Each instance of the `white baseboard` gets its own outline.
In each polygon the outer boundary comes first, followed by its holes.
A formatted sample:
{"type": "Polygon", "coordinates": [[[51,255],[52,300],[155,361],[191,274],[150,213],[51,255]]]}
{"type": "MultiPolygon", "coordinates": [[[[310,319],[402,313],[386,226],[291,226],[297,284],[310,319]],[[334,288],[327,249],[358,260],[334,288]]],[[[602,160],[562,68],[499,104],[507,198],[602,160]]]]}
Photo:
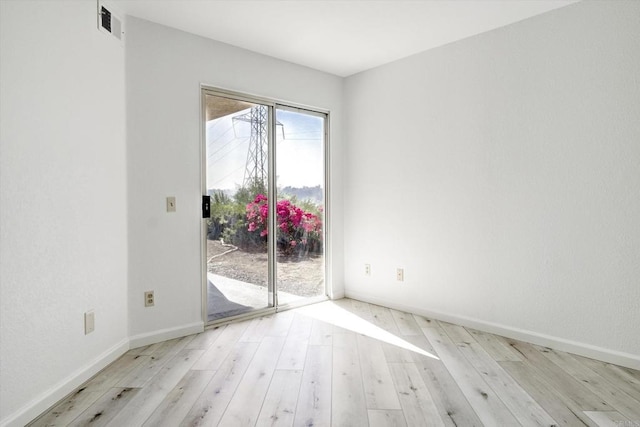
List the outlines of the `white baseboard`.
{"type": "Polygon", "coordinates": [[[132,349],[168,340],[202,332],[204,331],[204,322],[197,322],[177,327],[164,329],[142,334],[137,335],[130,338],[130,348],[132,349]]]}
{"type": "Polygon", "coordinates": [[[205,329],[203,321],[178,327],[166,329],[138,335],[121,341],[48,390],[33,399],[16,412],[0,420],[0,427],[13,427],[23,426],[30,422],[72,392],[97,373],[113,362],[131,348],[135,348],[201,332],[205,329]]]}
{"type": "Polygon", "coordinates": [[[3,427],[23,426],[37,417],[52,406],[72,392],[97,373],[113,362],[126,352],[129,348],[129,339],[124,339],[116,344],[57,384],[34,398],[20,409],[14,413],[9,415],[0,421],[0,426],[3,427]]]}
{"type": "Polygon", "coordinates": [[[345,292],[343,291],[340,291],[333,293],[329,296],[331,300],[336,300],[341,299],[345,297],[345,292]]]}
{"type": "Polygon", "coordinates": [[[640,370],[640,356],[561,338],[539,333],[463,316],[440,312],[393,302],[387,299],[381,299],[357,292],[345,291],[346,297],[407,312],[468,327],[502,336],[527,342],[574,354],[633,369],[640,370]]]}

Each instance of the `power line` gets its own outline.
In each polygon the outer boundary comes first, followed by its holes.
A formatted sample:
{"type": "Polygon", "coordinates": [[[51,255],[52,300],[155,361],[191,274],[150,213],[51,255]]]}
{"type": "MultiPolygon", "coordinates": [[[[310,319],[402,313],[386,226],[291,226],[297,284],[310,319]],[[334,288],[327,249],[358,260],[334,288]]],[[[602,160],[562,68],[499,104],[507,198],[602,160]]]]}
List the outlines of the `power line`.
{"type": "Polygon", "coordinates": [[[287,138],[287,139],[283,141],[316,141],[321,138],[287,138]]]}
{"type": "Polygon", "coordinates": [[[222,155],[218,157],[210,163],[208,163],[208,166],[212,165],[218,162],[223,159],[230,154],[241,147],[240,145],[232,147],[232,149],[222,155]]]}
{"type": "MultiPolygon", "coordinates": [[[[215,138],[214,142],[218,140],[219,140],[233,129],[232,127],[229,127],[227,130],[220,135],[215,138]]],[[[225,145],[214,152],[210,154],[208,154],[208,158],[211,154],[212,155],[219,151],[227,145],[234,141],[235,137],[232,139],[228,141],[225,145]]]]}
{"type": "MultiPolygon", "coordinates": [[[[212,152],[207,155],[208,159],[209,158],[214,155],[221,151],[228,146],[233,142],[238,141],[239,144],[246,142],[248,138],[246,136],[245,138],[239,139],[233,139],[226,143],[221,147],[215,151],[212,152]]],[[[234,149],[230,150],[232,151],[240,147],[241,146],[237,146],[232,148],[234,149]]]]}
{"type": "Polygon", "coordinates": [[[227,178],[246,166],[243,165],[238,168],[234,170],[220,179],[215,182],[212,186],[213,187],[217,184],[223,181],[227,178]]]}
{"type": "Polygon", "coordinates": [[[216,127],[217,126],[223,122],[222,118],[218,118],[220,119],[216,119],[212,122],[214,122],[210,128],[207,128],[208,133],[209,132],[213,131],[216,127]]]}
{"type": "MultiPolygon", "coordinates": [[[[235,135],[235,122],[238,121],[249,123],[251,132],[250,134],[243,181],[243,187],[247,187],[256,182],[266,184],[268,165],[268,136],[267,128],[268,116],[268,106],[257,105],[251,108],[249,112],[232,117],[232,126],[217,138],[220,138],[233,129],[235,135]]],[[[234,138],[222,146],[212,153],[207,153],[208,158],[218,153],[239,138],[234,138]]],[[[240,146],[235,146],[223,155],[215,159],[208,167],[218,162],[240,146]]],[[[286,139],[284,130],[284,126],[280,122],[276,121],[275,125],[282,127],[282,138],[286,139]]],[[[216,182],[216,184],[239,170],[238,168],[220,180],[216,182]]],[[[302,132],[303,135],[310,132],[302,132]]]]}
{"type": "Polygon", "coordinates": [[[300,135],[312,133],[316,133],[320,135],[322,135],[323,131],[321,130],[311,130],[307,131],[295,132],[290,133],[286,133],[286,135],[287,137],[293,135],[300,135]]]}
{"type": "Polygon", "coordinates": [[[252,184],[258,182],[266,184],[266,177],[268,154],[267,123],[268,119],[268,110],[266,106],[258,105],[251,108],[250,112],[233,117],[233,121],[241,121],[250,123],[251,135],[246,161],[246,165],[243,182],[243,187],[247,188],[252,184]]]}

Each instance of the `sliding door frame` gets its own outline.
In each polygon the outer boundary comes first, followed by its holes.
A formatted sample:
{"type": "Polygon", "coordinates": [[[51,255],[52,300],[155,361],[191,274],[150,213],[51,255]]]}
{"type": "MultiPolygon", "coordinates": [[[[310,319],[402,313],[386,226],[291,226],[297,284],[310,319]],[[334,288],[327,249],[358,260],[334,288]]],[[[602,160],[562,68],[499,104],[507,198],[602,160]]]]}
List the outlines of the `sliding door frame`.
{"type": "Polygon", "coordinates": [[[208,322],[207,267],[207,223],[201,219],[201,268],[202,318],[206,326],[265,315],[272,314],[277,311],[328,299],[331,294],[330,265],[330,210],[329,184],[330,180],[329,143],[329,121],[330,115],[328,110],[321,109],[228,90],[206,85],[201,85],[200,90],[200,136],[201,158],[200,166],[201,184],[201,194],[207,194],[206,111],[206,95],[208,95],[267,106],[268,110],[268,222],[269,231],[267,241],[268,275],[268,307],[253,310],[247,313],[208,322]],[[279,306],[277,301],[276,230],[277,181],[276,170],[276,130],[275,121],[276,109],[298,112],[313,115],[324,118],[324,132],[323,136],[324,148],[324,219],[323,224],[324,254],[324,296],[306,298],[302,303],[279,306]]]}

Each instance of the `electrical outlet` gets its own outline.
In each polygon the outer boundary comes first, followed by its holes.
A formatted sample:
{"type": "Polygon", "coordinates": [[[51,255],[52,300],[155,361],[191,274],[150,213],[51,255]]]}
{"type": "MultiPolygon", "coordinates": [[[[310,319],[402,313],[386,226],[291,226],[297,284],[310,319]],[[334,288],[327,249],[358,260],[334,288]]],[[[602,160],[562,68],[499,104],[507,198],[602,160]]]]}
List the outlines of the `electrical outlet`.
{"type": "Polygon", "coordinates": [[[145,299],[145,307],[150,307],[154,306],[155,299],[154,298],[154,291],[147,291],[144,293],[145,299]]]}
{"type": "Polygon", "coordinates": [[[175,212],[176,210],[176,198],[173,196],[171,196],[166,198],[166,208],[167,212],[175,212]]]}
{"type": "Polygon", "coordinates": [[[367,263],[366,265],[365,263],[365,274],[366,276],[370,276],[371,274],[371,265],[367,263]]]}
{"type": "Polygon", "coordinates": [[[93,311],[89,311],[84,313],[84,321],[85,335],[89,334],[95,330],[95,315],[93,311]]]}
{"type": "Polygon", "coordinates": [[[397,280],[398,281],[404,281],[404,270],[401,268],[397,268],[397,274],[396,272],[397,280]]]}

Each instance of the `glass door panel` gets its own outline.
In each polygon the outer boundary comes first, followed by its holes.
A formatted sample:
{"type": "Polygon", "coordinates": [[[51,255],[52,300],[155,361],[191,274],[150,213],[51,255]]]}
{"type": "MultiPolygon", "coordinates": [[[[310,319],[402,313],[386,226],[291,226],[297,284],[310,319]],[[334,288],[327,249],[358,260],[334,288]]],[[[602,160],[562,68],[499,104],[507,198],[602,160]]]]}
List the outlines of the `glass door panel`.
{"type": "Polygon", "coordinates": [[[283,305],[300,301],[313,297],[326,296],[325,281],[325,258],[324,254],[325,218],[325,115],[302,110],[277,107],[275,137],[277,201],[276,208],[276,268],[278,304],[283,305]]]}
{"type": "Polygon", "coordinates": [[[205,114],[205,142],[206,193],[210,196],[210,216],[207,220],[206,244],[207,298],[207,317],[209,322],[273,306],[273,293],[269,293],[269,260],[266,206],[268,184],[269,116],[271,107],[251,102],[205,94],[204,104],[205,114]]]}

